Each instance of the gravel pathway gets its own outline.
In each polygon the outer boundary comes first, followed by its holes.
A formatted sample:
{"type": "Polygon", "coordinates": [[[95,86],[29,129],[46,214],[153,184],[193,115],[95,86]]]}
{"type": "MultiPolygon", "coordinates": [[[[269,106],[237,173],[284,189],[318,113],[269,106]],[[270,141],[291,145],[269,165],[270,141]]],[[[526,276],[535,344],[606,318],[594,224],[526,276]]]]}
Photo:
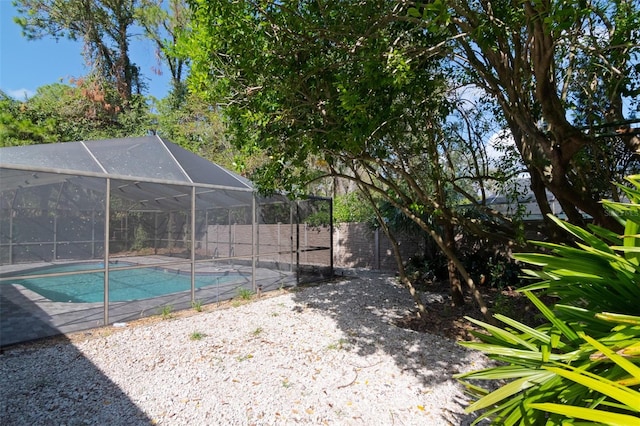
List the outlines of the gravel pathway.
{"type": "Polygon", "coordinates": [[[0,357],[0,424],[5,425],[271,425],[311,424],[318,425],[448,425],[470,424],[471,419],[463,413],[465,399],[461,387],[449,377],[454,373],[481,368],[487,361],[481,354],[468,351],[445,338],[395,327],[392,322],[413,307],[410,297],[390,276],[368,273],[358,277],[298,290],[223,309],[205,307],[205,311],[167,320],[143,321],[120,328],[111,327],[71,336],[71,341],[57,341],[51,344],[8,348],[0,357]]]}

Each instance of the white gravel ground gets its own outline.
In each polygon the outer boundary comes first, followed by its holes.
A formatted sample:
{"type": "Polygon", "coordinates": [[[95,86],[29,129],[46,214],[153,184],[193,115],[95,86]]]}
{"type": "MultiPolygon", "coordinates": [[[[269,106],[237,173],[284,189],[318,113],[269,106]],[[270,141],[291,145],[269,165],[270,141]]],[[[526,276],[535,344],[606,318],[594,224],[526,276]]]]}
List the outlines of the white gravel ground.
{"type": "Polygon", "coordinates": [[[0,424],[5,425],[286,425],[298,424],[329,425],[468,425],[472,418],[464,415],[465,398],[461,388],[450,376],[455,373],[480,368],[488,361],[480,354],[468,351],[445,338],[395,327],[392,322],[413,307],[410,297],[390,276],[368,273],[359,277],[303,289],[223,309],[208,307],[202,312],[167,320],[148,321],[122,328],[109,327],[71,337],[71,341],[59,341],[54,344],[9,348],[0,357],[0,424]]]}

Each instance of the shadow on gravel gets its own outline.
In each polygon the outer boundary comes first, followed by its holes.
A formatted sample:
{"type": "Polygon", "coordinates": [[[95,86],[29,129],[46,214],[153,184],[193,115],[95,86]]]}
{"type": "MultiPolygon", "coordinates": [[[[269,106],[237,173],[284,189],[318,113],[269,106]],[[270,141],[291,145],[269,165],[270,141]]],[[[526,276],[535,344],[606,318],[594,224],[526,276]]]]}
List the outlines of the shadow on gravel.
{"type": "MultiPolygon", "coordinates": [[[[372,355],[379,351],[383,351],[392,357],[399,368],[419,378],[426,387],[432,387],[450,380],[452,375],[463,370],[478,369],[472,365],[478,358],[473,358],[471,353],[458,345],[453,341],[434,334],[419,332],[399,327],[394,324],[413,309],[414,304],[407,290],[397,284],[393,276],[371,272],[367,272],[354,276],[345,277],[345,280],[337,279],[333,282],[319,285],[312,288],[295,294],[294,299],[301,307],[320,311],[334,318],[339,328],[348,336],[349,349],[362,356],[372,355]]],[[[454,417],[457,424],[469,424],[474,418],[451,411],[449,417],[454,417]]],[[[465,407],[466,401],[451,401],[451,406],[465,407]]]]}
{"type": "MultiPolygon", "coordinates": [[[[28,344],[3,347],[0,354],[0,423],[4,426],[43,425],[120,425],[134,426],[151,424],[151,420],[132,402],[126,394],[79,351],[63,335],[28,344]],[[40,405],[33,401],[47,401],[40,405]],[[38,398],[32,399],[35,394],[38,398]]],[[[34,306],[30,308],[29,320],[35,322],[34,326],[42,330],[49,330],[54,334],[58,331],[45,321],[46,315],[33,315],[34,306]]],[[[11,313],[4,309],[0,315],[5,316],[11,313]]]]}

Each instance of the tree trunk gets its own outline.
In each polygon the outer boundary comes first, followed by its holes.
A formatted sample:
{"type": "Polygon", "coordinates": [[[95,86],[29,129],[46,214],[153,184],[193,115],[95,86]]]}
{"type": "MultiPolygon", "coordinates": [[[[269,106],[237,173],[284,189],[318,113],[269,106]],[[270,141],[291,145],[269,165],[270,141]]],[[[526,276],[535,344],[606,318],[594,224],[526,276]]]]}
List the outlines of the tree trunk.
{"type": "MultiPolygon", "coordinates": [[[[448,274],[450,286],[450,290],[453,306],[461,306],[465,304],[463,294],[462,285],[458,275],[455,263],[451,259],[447,259],[447,264],[448,274]]],[[[443,225],[444,233],[444,243],[453,253],[455,245],[455,234],[453,224],[448,221],[444,221],[443,225]]]]}
{"type": "Polygon", "coordinates": [[[427,310],[420,296],[412,282],[408,277],[406,273],[397,241],[386,225],[382,225],[385,234],[389,239],[398,268],[399,275],[401,283],[407,288],[417,308],[417,318],[424,324],[426,324],[427,318],[427,310]]]}
{"type": "Polygon", "coordinates": [[[424,222],[420,222],[424,230],[430,234],[442,251],[453,264],[467,285],[474,299],[478,305],[486,321],[493,324],[495,321],[484,301],[483,297],[477,288],[474,281],[460,260],[455,254],[445,243],[442,237],[434,230],[427,226],[424,222]]]}
{"type": "Polygon", "coordinates": [[[378,223],[390,242],[397,265],[401,283],[407,288],[418,310],[417,315],[418,319],[425,325],[427,321],[427,310],[421,298],[412,282],[407,275],[405,269],[397,240],[390,230],[375,203],[369,190],[368,186],[359,181],[358,185],[362,193],[366,196],[374,210],[378,223]]]}

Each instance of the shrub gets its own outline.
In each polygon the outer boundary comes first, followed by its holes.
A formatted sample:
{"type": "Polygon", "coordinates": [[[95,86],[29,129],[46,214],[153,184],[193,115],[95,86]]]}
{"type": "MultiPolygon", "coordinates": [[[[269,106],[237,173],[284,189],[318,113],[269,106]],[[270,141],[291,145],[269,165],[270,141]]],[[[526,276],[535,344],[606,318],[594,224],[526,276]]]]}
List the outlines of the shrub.
{"type": "Polygon", "coordinates": [[[501,328],[468,317],[474,323],[482,327],[485,331],[473,333],[481,342],[460,342],[465,346],[482,351],[501,363],[497,367],[456,375],[476,399],[465,411],[469,412],[482,411],[477,420],[490,419],[495,424],[569,424],[583,420],[607,424],[638,424],[640,412],[640,260],[640,175],[626,178],[633,187],[622,187],[630,201],[626,203],[603,201],[608,211],[624,225],[624,235],[620,236],[608,230],[592,225],[587,230],[553,218],[557,224],[576,238],[576,246],[537,242],[547,253],[520,254],[514,257],[535,267],[524,272],[540,281],[520,289],[534,304],[546,319],[546,324],[533,328],[497,313],[494,317],[505,325],[501,328]],[[469,380],[497,381],[502,386],[491,392],[469,380]],[[540,292],[558,298],[554,307],[548,307],[535,295],[540,292]]]}
{"type": "Polygon", "coordinates": [[[132,244],[131,249],[135,251],[138,251],[146,247],[147,241],[150,237],[142,225],[138,225],[135,229],[134,240],[132,244]]]}
{"type": "Polygon", "coordinates": [[[343,195],[337,195],[333,201],[333,217],[334,223],[362,222],[366,222],[374,220],[375,216],[373,209],[368,200],[363,197],[360,192],[354,191],[343,195]]]}

